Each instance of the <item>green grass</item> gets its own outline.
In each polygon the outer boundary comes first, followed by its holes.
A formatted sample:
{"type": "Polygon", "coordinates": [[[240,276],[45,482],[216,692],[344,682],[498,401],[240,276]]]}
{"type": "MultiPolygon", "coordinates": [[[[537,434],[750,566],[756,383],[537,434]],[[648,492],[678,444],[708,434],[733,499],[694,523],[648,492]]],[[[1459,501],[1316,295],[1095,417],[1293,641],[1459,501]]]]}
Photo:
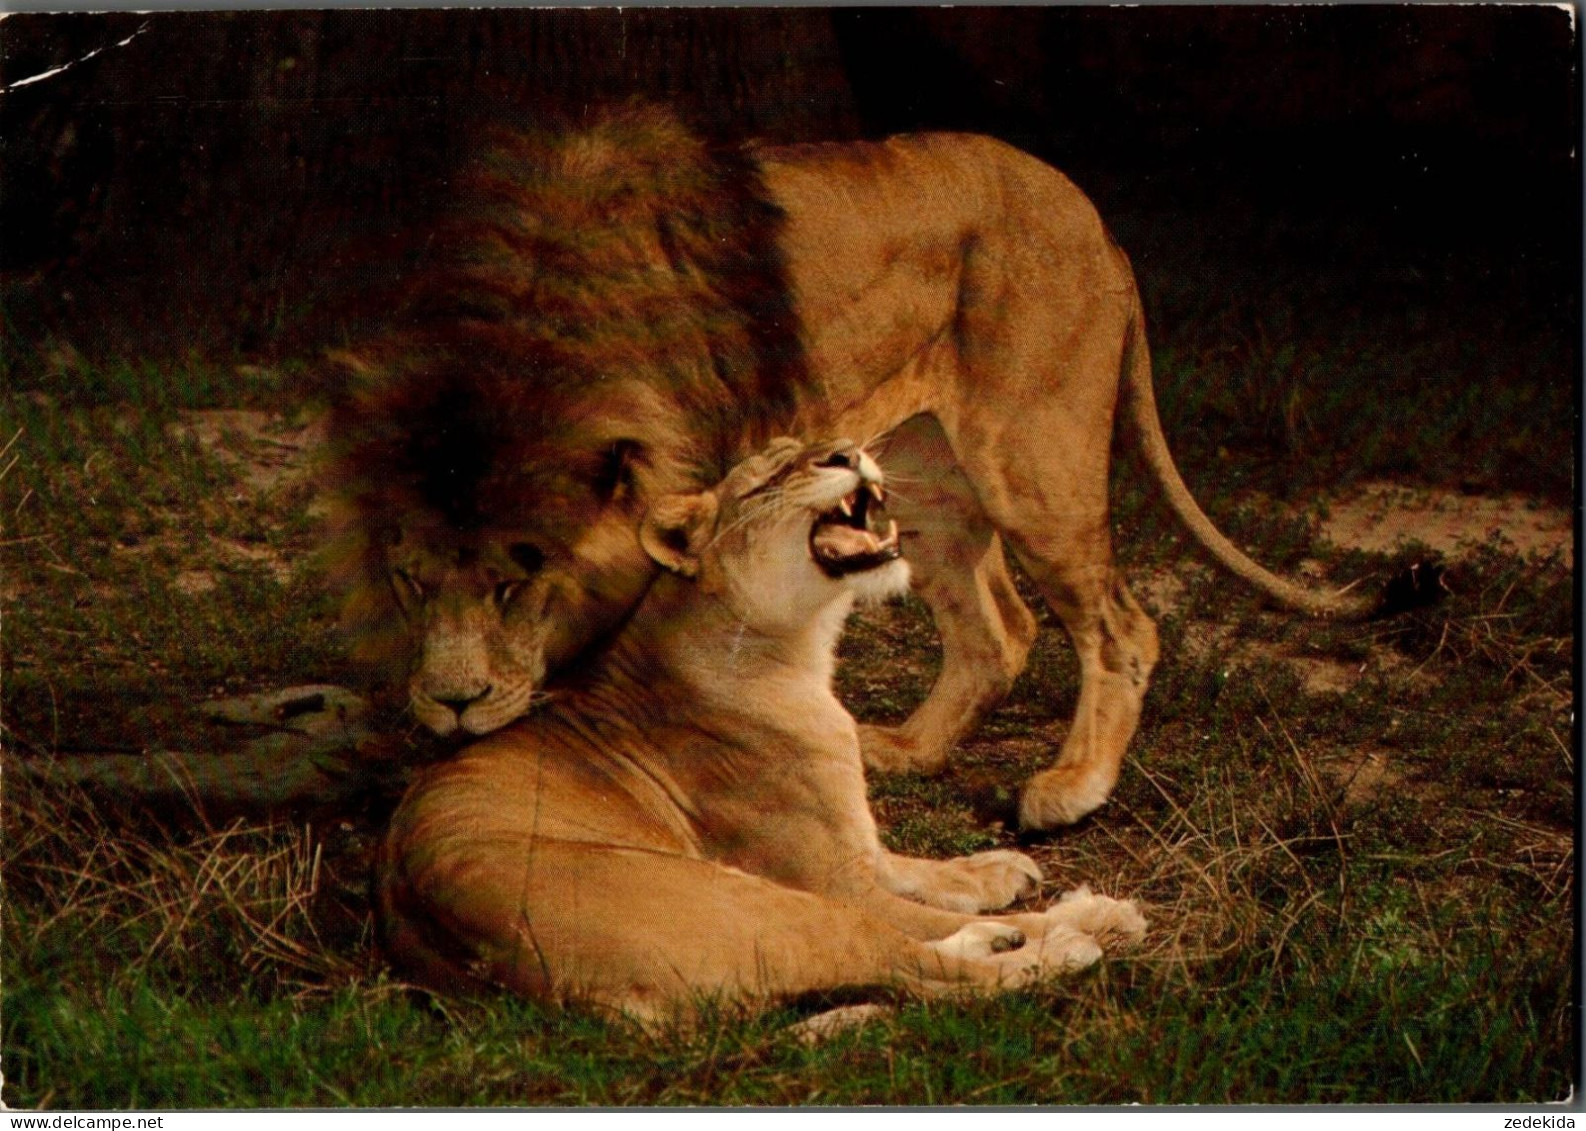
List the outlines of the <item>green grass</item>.
{"type": "MultiPolygon", "coordinates": [[[[1062,742],[1077,690],[1074,660],[1052,617],[1024,587],[1045,629],[1015,689],[938,778],[877,777],[872,803],[892,848],[931,856],[1021,846],[1048,871],[1047,897],[1079,882],[1144,901],[1152,926],[1144,947],[1083,976],[989,1001],[906,1003],[890,1017],[811,1049],[787,1032],[793,1009],[657,1036],[593,1014],[505,1000],[443,1004],[396,981],[375,946],[366,880],[390,794],[347,809],[227,822],[33,786],[17,766],[61,752],[229,741],[192,709],[211,696],[353,676],[333,630],[334,603],[310,568],[318,522],[306,482],[258,490],[245,475],[249,436],[202,442],[188,425],[196,409],[303,408],[291,369],[88,367],[66,355],[9,371],[1,402],[0,524],[4,744],[7,757],[1,850],[5,1101],[15,1107],[93,1108],[293,1105],[1517,1102],[1561,1099],[1574,1081],[1573,570],[1490,541],[1452,566],[1445,604],[1389,621],[1328,625],[1277,613],[1197,560],[1124,458],[1114,488],[1119,551],[1136,580],[1176,578],[1178,596],[1158,615],[1164,649],[1129,763],[1110,804],[1075,829],[1021,841],[994,817],[1062,742]],[[1348,673],[1342,691],[1307,687],[1304,662],[1348,673]]],[[[1470,307],[1426,274],[1405,302],[1345,296],[1347,272],[1308,279],[1281,264],[1295,233],[1271,231],[1262,273],[1238,273],[1208,253],[1200,273],[1153,270],[1150,249],[1135,254],[1147,287],[1164,415],[1185,474],[1220,526],[1276,569],[1314,569],[1335,582],[1384,576],[1417,557],[1326,549],[1315,541],[1321,489],[1363,477],[1558,496],[1571,479],[1567,341],[1495,300],[1470,307]]],[[[858,621],[844,643],[839,685],[861,719],[895,723],[927,692],[938,665],[929,618],[913,600],[858,621]]]]}
{"type": "Polygon", "coordinates": [[[617,1021],[506,1000],[446,1007],[374,979],[300,999],[234,993],[221,1001],[135,979],[88,999],[32,983],[8,999],[8,1066],[8,1084],[20,1094],[52,1097],[59,1106],[96,1108],[392,1105],[772,1104],[1319,1103],[1391,1098],[1404,1102],[1543,1101],[1560,1096],[1561,1066],[1533,1054],[1539,1029],[1558,1044],[1567,1041],[1568,987],[1552,978],[1553,959],[1536,943],[1515,947],[1508,931],[1474,931],[1455,953],[1426,956],[1403,950],[1404,923],[1379,917],[1298,951],[1280,968],[1248,955],[1181,968],[1126,961],[1063,985],[983,1003],[910,1004],[888,1020],[810,1050],[780,1027],[791,1015],[718,1022],[690,1035],[651,1036],[617,1021]]]}

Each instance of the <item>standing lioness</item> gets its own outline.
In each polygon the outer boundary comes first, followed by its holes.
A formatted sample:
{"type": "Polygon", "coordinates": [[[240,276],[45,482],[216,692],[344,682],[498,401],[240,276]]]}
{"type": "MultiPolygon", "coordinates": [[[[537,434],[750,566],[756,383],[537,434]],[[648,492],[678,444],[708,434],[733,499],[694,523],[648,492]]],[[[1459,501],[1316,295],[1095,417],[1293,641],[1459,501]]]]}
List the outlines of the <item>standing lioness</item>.
{"type": "Polygon", "coordinates": [[[493,983],[535,998],[582,999],[649,1019],[687,1013],[704,1000],[764,1001],[843,986],[889,984],[924,993],[1008,987],[1039,973],[1088,965],[1108,937],[1138,937],[1145,925],[1133,906],[1078,890],[1046,912],[985,919],[901,899],[901,891],[940,905],[1001,905],[1027,890],[1040,873],[1019,853],[995,852],[942,863],[898,857],[883,851],[866,800],[855,725],[830,691],[835,641],[855,597],[885,597],[907,584],[895,523],[878,534],[879,472],[867,456],[846,442],[812,447],[781,440],[734,470],[716,490],[658,500],[641,527],[644,547],[666,568],[625,631],[578,687],[419,777],[394,816],[378,870],[379,907],[390,953],[423,981],[445,990],[493,983]]]}

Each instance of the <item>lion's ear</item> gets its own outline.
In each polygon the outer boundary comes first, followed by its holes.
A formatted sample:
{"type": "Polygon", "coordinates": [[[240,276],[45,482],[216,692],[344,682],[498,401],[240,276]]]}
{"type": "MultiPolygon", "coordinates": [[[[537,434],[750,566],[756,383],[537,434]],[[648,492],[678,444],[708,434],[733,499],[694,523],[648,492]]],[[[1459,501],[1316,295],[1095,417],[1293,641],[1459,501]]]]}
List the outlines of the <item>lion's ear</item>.
{"type": "Polygon", "coordinates": [[[715,494],[707,492],[698,494],[678,494],[663,496],[652,505],[641,524],[639,535],[641,545],[654,560],[664,567],[686,577],[694,577],[698,570],[699,554],[713,527],[717,509],[715,494]]]}

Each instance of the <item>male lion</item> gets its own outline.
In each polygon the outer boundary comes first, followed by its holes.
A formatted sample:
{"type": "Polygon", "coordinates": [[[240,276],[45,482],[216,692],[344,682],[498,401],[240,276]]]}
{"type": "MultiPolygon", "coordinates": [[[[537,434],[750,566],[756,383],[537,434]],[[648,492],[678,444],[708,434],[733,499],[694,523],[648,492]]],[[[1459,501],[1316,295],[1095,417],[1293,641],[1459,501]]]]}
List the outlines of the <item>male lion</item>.
{"type": "Polygon", "coordinates": [[[1046,912],[981,919],[900,898],[900,891],[940,904],[1001,905],[1031,887],[1040,874],[1026,857],[1006,850],[942,862],[897,857],[883,850],[867,804],[856,726],[830,690],[835,642],[855,597],[882,597],[907,587],[896,523],[877,533],[881,475],[871,459],[846,441],[812,446],[783,439],[738,467],[714,491],[661,497],[643,522],[641,543],[665,569],[623,632],[578,682],[531,715],[418,776],[394,816],[379,860],[377,897],[389,952],[422,981],[446,992],[497,984],[526,997],[579,1000],[653,1020],[689,1016],[705,1000],[757,1003],[850,986],[891,985],[922,994],[996,989],[1096,961],[1107,938],[1138,939],[1146,924],[1132,905],[1076,889],[1046,912]]]}
{"type": "Polygon", "coordinates": [[[933,612],[944,652],[941,673],[924,704],[899,728],[861,728],[866,765],[932,771],[1022,671],[1037,625],[1010,578],[1003,548],[1010,546],[1073,639],[1082,672],[1076,716],[1056,763],[1024,787],[1019,814],[1029,829],[1076,821],[1110,794],[1158,652],[1156,630],[1114,568],[1108,517],[1109,451],[1119,397],[1168,504],[1218,561],[1280,602],[1315,615],[1364,616],[1373,601],[1312,592],[1269,574],[1221,536],[1197,506],[1174,468],[1154,406],[1141,306],[1129,265],[1084,195],[1058,171],[986,136],[928,134],[874,143],[713,151],[660,111],[634,108],[570,134],[502,135],[474,174],[456,223],[425,235],[406,294],[393,301],[400,328],[347,354],[344,394],[332,421],[349,620],[362,655],[407,667],[414,714],[434,731],[484,734],[522,715],[544,683],[606,646],[655,575],[634,533],[645,506],[665,493],[700,488],[773,434],[890,436],[887,447],[917,590],[933,612]]]}

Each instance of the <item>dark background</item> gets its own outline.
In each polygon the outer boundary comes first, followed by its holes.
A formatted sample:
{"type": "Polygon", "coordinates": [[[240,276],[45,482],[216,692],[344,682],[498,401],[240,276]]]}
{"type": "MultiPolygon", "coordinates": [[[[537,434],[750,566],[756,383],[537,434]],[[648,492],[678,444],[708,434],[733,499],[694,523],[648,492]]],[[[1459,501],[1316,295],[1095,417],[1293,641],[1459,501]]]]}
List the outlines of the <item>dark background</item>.
{"type": "Polygon", "coordinates": [[[302,357],[352,332],[343,301],[377,276],[381,242],[445,198],[446,180],[473,123],[503,116],[537,117],[638,94],[674,101],[698,127],[724,136],[796,140],[842,139],[931,127],[994,133],[1064,168],[1096,201],[1141,270],[1193,278],[1207,251],[1252,241],[1251,253],[1358,275],[1378,249],[1410,274],[1441,274],[1479,303],[1484,290],[1571,333],[1577,323],[1579,268],[1576,49],[1567,12],[1553,7],[1339,7],[272,12],[12,16],[0,31],[0,79],[6,86],[106,47],[100,55],[0,96],[0,248],[7,362],[13,374],[73,356],[302,357]],[[1285,242],[1247,236],[1251,215],[1305,234],[1285,242]]]}

